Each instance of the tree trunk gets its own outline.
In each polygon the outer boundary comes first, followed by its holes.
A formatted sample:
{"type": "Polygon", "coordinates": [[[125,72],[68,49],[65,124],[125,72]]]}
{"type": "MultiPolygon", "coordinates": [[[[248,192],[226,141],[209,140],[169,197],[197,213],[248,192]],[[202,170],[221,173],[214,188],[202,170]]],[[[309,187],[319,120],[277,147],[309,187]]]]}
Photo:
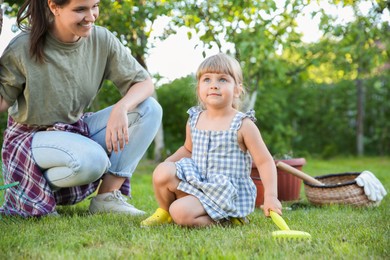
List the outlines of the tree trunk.
{"type": "Polygon", "coordinates": [[[357,155],[359,156],[363,156],[364,154],[364,122],[365,112],[365,88],[362,80],[358,78],[356,81],[357,95],[357,104],[356,135],[356,141],[357,155]]]}
{"type": "Polygon", "coordinates": [[[1,5],[3,4],[3,0],[0,0],[0,36],[2,32],[3,18],[3,12],[2,7],[1,5]]]}
{"type": "MultiPolygon", "coordinates": [[[[159,127],[158,131],[154,140],[154,161],[157,162],[161,162],[162,160],[162,153],[165,147],[164,138],[163,124],[161,123],[160,127],[159,127]]],[[[153,97],[158,101],[156,92],[154,92],[153,97]]]]}
{"type": "Polygon", "coordinates": [[[251,95],[251,96],[248,109],[254,109],[257,98],[258,91],[256,89],[251,95]]]}
{"type": "Polygon", "coordinates": [[[243,101],[241,105],[241,106],[240,110],[245,112],[251,110],[249,109],[254,109],[254,108],[256,101],[258,92],[256,89],[255,91],[251,93],[247,93],[244,100],[243,101]]]}

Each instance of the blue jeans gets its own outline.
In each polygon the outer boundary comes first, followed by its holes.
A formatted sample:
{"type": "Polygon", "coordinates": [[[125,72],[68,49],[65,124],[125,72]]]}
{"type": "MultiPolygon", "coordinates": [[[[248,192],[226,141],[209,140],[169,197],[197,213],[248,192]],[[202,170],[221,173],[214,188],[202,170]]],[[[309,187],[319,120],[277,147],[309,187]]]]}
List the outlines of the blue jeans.
{"type": "Polygon", "coordinates": [[[112,106],[97,112],[83,120],[88,124],[90,135],[90,139],[81,135],[73,133],[60,131],[42,131],[34,134],[32,144],[32,153],[35,161],[42,170],[49,183],[55,187],[61,187],[59,188],[78,186],[90,183],[100,178],[106,172],[117,176],[130,178],[155,136],[161,123],[162,113],[161,107],[154,98],[148,98],[143,102],[134,110],[128,113],[129,123],[129,142],[120,152],[108,154],[105,143],[106,127],[108,119],[112,110],[112,106]]]}

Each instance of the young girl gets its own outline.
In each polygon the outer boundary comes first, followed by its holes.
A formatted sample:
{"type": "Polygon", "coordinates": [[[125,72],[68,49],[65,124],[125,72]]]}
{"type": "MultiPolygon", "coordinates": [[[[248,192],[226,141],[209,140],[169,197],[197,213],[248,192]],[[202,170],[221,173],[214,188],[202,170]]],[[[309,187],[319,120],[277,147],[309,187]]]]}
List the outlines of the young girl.
{"type": "Polygon", "coordinates": [[[196,76],[198,82],[197,93],[200,106],[188,109],[189,118],[186,128],[186,137],[184,145],[157,167],[153,174],[153,183],[156,197],[159,207],[152,216],[141,222],[141,227],[154,226],[174,222],[179,225],[190,227],[200,227],[228,221],[234,224],[242,224],[246,222],[246,218],[254,209],[256,194],[256,189],[250,177],[252,158],[259,170],[265,191],[263,211],[267,217],[271,209],[281,215],[281,204],[277,198],[277,179],[275,163],[262,139],[259,131],[254,122],[254,110],[245,113],[239,112],[238,107],[239,98],[243,91],[242,82],[242,73],[239,63],[231,57],[224,54],[219,54],[208,58],[199,67],[196,76]]]}

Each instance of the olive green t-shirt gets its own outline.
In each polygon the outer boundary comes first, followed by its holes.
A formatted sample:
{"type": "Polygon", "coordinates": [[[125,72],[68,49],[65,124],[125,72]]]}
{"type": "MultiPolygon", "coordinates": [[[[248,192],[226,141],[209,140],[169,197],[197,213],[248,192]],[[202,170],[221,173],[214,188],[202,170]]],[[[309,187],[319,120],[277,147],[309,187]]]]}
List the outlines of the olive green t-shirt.
{"type": "Polygon", "coordinates": [[[149,77],[148,73],[134,58],[129,51],[113,34],[103,27],[95,26],[90,36],[73,43],[64,43],[57,40],[48,33],[44,49],[46,62],[41,64],[29,55],[29,33],[21,33],[12,40],[5,50],[0,60],[0,94],[11,106],[8,111],[9,115],[18,123],[33,125],[51,125],[57,122],[68,123],[73,123],[77,121],[96,96],[105,79],[113,82],[123,96],[133,84],[144,80],[149,77]]]}

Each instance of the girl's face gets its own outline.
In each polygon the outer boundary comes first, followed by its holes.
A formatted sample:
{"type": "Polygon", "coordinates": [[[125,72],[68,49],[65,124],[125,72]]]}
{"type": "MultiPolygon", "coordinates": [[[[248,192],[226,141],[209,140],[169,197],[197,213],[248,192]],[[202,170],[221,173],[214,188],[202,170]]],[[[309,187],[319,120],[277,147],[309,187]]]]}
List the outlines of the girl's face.
{"type": "Polygon", "coordinates": [[[210,106],[217,108],[232,107],[233,101],[239,95],[234,78],[229,75],[225,74],[209,73],[204,73],[200,78],[198,84],[198,94],[201,101],[206,108],[210,106]]]}
{"type": "Polygon", "coordinates": [[[92,30],[93,25],[99,14],[99,4],[100,0],[70,0],[68,4],[61,6],[56,5],[52,0],[48,0],[49,7],[54,16],[54,21],[52,31],[55,37],[59,40],[63,42],[74,42],[78,41],[81,37],[85,37],[89,36],[92,30]]]}

